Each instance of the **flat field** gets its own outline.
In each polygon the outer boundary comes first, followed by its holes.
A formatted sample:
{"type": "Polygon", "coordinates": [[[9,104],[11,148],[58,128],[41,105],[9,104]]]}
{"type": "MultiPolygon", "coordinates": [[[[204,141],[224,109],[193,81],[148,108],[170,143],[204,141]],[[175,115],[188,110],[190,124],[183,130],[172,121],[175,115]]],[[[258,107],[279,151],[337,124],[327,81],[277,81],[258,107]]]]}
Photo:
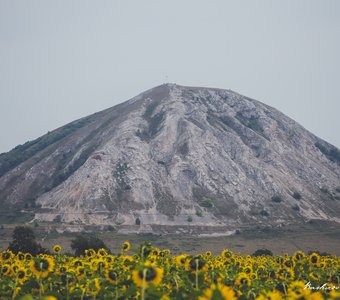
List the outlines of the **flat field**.
{"type": "MultiPolygon", "coordinates": [[[[33,226],[38,242],[48,249],[52,248],[54,244],[60,244],[63,248],[65,252],[72,252],[70,245],[72,240],[79,234],[91,234],[103,240],[110,249],[115,253],[119,251],[121,244],[125,241],[129,241],[134,249],[143,241],[150,241],[155,246],[164,249],[170,249],[173,254],[185,253],[190,254],[202,253],[209,250],[216,254],[220,254],[223,249],[229,249],[235,252],[246,255],[251,254],[256,250],[265,248],[270,250],[275,254],[282,254],[286,253],[291,254],[298,250],[306,252],[313,250],[317,250],[321,252],[326,252],[331,254],[340,255],[340,224],[315,221],[306,223],[273,228],[267,227],[258,227],[240,229],[237,234],[227,236],[222,233],[214,234],[206,234],[202,236],[184,233],[178,234],[152,234],[148,233],[132,234],[126,234],[118,233],[113,229],[110,230],[101,228],[91,227],[85,227],[82,233],[70,232],[58,233],[57,231],[59,224],[54,224],[40,223],[37,227],[33,226]]],[[[0,227],[0,250],[5,249],[9,244],[14,227],[21,224],[5,224],[0,227]]]]}

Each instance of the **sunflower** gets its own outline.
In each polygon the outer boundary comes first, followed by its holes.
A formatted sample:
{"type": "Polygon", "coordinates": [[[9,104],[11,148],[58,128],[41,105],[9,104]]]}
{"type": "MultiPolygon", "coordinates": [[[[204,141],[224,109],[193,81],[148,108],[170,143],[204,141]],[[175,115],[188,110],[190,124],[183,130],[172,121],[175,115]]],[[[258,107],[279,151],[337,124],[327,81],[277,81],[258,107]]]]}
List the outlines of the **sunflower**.
{"type": "Polygon", "coordinates": [[[175,259],[177,266],[184,266],[187,258],[188,256],[186,254],[182,254],[177,256],[176,257],[175,259]]]}
{"type": "Polygon", "coordinates": [[[277,271],[277,274],[279,278],[285,280],[294,278],[294,271],[291,269],[282,268],[277,271]]]}
{"type": "Polygon", "coordinates": [[[48,273],[53,271],[54,266],[54,262],[52,258],[47,256],[43,256],[45,257],[38,257],[33,259],[30,263],[30,269],[34,275],[35,274],[38,277],[45,277],[49,274],[48,273]]]}
{"type": "Polygon", "coordinates": [[[128,256],[123,256],[121,257],[123,260],[123,266],[127,269],[129,269],[134,263],[134,259],[132,257],[128,256]]]}
{"type": "Polygon", "coordinates": [[[4,264],[0,269],[2,275],[10,275],[12,271],[11,266],[10,264],[4,264]]]}
{"type": "Polygon", "coordinates": [[[319,255],[318,254],[314,252],[315,253],[312,253],[309,257],[309,262],[314,265],[316,266],[320,263],[320,259],[321,259],[319,255]]]}
{"type": "Polygon", "coordinates": [[[41,299],[45,300],[58,300],[58,298],[54,296],[53,296],[49,295],[51,296],[46,296],[41,299]]]}
{"type": "Polygon", "coordinates": [[[286,258],[285,260],[284,258],[283,265],[286,269],[294,268],[294,260],[293,262],[290,258],[286,258]]]}
{"type": "Polygon", "coordinates": [[[127,241],[125,241],[122,246],[122,250],[125,252],[127,252],[131,247],[130,243],[127,241]]]}
{"type": "Polygon", "coordinates": [[[113,269],[107,269],[105,273],[105,277],[109,282],[113,283],[117,283],[118,277],[118,272],[113,269]]]}
{"type": "Polygon", "coordinates": [[[2,261],[6,262],[11,260],[14,256],[13,252],[9,250],[4,251],[2,252],[0,257],[2,261]]]}
{"type": "Polygon", "coordinates": [[[102,259],[98,259],[96,260],[95,261],[96,269],[99,271],[101,271],[106,268],[107,264],[106,260],[102,259]]]}
{"type": "Polygon", "coordinates": [[[111,255],[107,255],[105,258],[106,262],[108,263],[112,263],[114,261],[114,257],[111,255]]]}
{"type": "Polygon", "coordinates": [[[59,254],[61,252],[62,248],[60,245],[57,244],[53,246],[53,251],[55,254],[59,254]]]}
{"type": "Polygon", "coordinates": [[[310,290],[305,288],[305,283],[301,281],[295,281],[291,283],[288,290],[288,294],[289,298],[294,299],[305,299],[311,294],[310,290]]]}
{"type": "Polygon", "coordinates": [[[205,254],[209,259],[212,255],[212,252],[210,251],[206,251],[205,254]]]}
{"type": "Polygon", "coordinates": [[[301,251],[298,251],[294,253],[292,257],[294,261],[298,261],[302,260],[305,256],[305,253],[301,251]]]}
{"type": "Polygon", "coordinates": [[[67,273],[68,269],[65,265],[63,265],[59,266],[55,271],[55,274],[58,275],[64,274],[67,273]]]}
{"type": "Polygon", "coordinates": [[[243,272],[249,274],[253,272],[252,266],[250,265],[248,265],[243,268],[243,272]]]}
{"type": "Polygon", "coordinates": [[[220,299],[235,300],[237,299],[233,290],[229,287],[218,284],[213,284],[209,287],[211,288],[206,289],[203,291],[203,295],[198,297],[198,300],[207,300],[220,299]]]}
{"type": "Polygon", "coordinates": [[[225,249],[221,252],[223,253],[221,254],[223,258],[225,258],[229,259],[229,258],[233,257],[233,252],[227,249],[225,249]]]}
{"type": "Polygon", "coordinates": [[[78,259],[74,261],[73,264],[75,267],[78,267],[83,265],[83,262],[80,260],[78,259]]]}
{"type": "Polygon", "coordinates": [[[203,260],[201,255],[197,255],[192,258],[187,260],[185,266],[186,269],[192,272],[202,272],[206,270],[207,270],[208,266],[204,260],[203,260]]]}
{"type": "Polygon", "coordinates": [[[245,285],[250,286],[251,282],[250,278],[249,278],[248,274],[247,274],[243,272],[241,274],[240,272],[236,278],[235,283],[235,284],[239,286],[243,286],[245,285]]]}
{"type": "Polygon", "coordinates": [[[17,281],[21,284],[23,284],[28,278],[29,277],[28,274],[27,270],[24,268],[19,268],[17,271],[16,275],[17,279],[17,281]]]}
{"type": "Polygon", "coordinates": [[[12,273],[15,274],[16,274],[20,266],[19,264],[15,262],[15,263],[11,265],[12,273]]]}
{"type": "Polygon", "coordinates": [[[26,253],[25,256],[25,260],[27,261],[31,261],[33,257],[30,253],[26,253]]]}
{"type": "Polygon", "coordinates": [[[97,253],[99,256],[104,257],[107,255],[108,255],[108,253],[106,249],[102,248],[100,248],[97,253]]]}
{"type": "Polygon", "coordinates": [[[25,259],[25,254],[19,251],[16,256],[17,260],[22,261],[26,260],[25,259]]]}
{"type": "MultiPolygon", "coordinates": [[[[308,296],[308,300],[322,300],[324,299],[323,295],[319,292],[316,292],[312,293],[308,296]]],[[[339,299],[338,297],[337,299],[339,299]]]]}
{"type": "Polygon", "coordinates": [[[162,280],[163,276],[163,270],[159,268],[148,265],[147,265],[142,268],[143,269],[135,270],[132,273],[132,278],[135,284],[140,287],[145,288],[147,288],[151,283],[155,286],[159,285],[162,280]]]}
{"type": "Polygon", "coordinates": [[[261,276],[261,277],[266,275],[267,271],[265,266],[261,264],[262,265],[259,265],[256,271],[256,273],[259,275],[257,276],[261,276]]]}
{"type": "Polygon", "coordinates": [[[88,249],[86,250],[85,251],[85,257],[90,258],[94,257],[95,255],[96,257],[96,251],[93,249],[88,249]]]}
{"type": "Polygon", "coordinates": [[[271,291],[267,292],[267,293],[256,298],[258,300],[282,300],[284,299],[280,292],[276,291],[271,291]]]}
{"type": "Polygon", "coordinates": [[[320,278],[318,274],[314,272],[310,272],[309,275],[310,279],[315,280],[313,281],[318,281],[320,278]]]}
{"type": "Polygon", "coordinates": [[[85,286],[85,290],[88,294],[89,293],[94,296],[98,294],[101,288],[100,283],[98,278],[94,278],[93,280],[87,281],[86,285],[85,286]]]}

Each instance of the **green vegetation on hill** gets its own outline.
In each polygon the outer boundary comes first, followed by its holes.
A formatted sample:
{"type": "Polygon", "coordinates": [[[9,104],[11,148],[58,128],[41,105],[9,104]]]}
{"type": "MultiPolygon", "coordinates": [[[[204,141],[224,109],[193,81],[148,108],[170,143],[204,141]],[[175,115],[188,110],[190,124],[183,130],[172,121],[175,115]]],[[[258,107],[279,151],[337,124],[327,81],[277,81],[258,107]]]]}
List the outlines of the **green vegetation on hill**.
{"type": "Polygon", "coordinates": [[[328,159],[334,162],[336,162],[340,164],[340,151],[336,147],[332,146],[327,147],[319,142],[316,142],[315,145],[328,159]]]}
{"type": "Polygon", "coordinates": [[[32,157],[37,153],[45,148],[67,136],[78,129],[83,127],[87,124],[91,122],[92,118],[90,117],[86,117],[68,124],[58,129],[48,133],[38,138],[33,141],[29,141],[23,144],[17,146],[9,152],[0,154],[0,176],[3,176],[7,172],[11,170],[26,160],[32,157]]]}

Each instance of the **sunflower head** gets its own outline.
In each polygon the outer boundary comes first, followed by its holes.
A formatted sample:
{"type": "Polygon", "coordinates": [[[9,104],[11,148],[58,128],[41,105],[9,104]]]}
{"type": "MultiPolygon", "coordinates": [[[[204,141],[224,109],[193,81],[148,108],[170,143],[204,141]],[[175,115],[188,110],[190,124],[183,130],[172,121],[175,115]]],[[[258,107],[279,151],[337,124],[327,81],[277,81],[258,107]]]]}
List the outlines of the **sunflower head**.
{"type": "Polygon", "coordinates": [[[108,253],[106,249],[102,248],[100,248],[97,252],[98,255],[102,257],[104,257],[108,255],[108,253]]]}
{"type": "Polygon", "coordinates": [[[27,261],[31,261],[32,259],[32,255],[30,253],[26,253],[25,256],[25,260],[27,261]]]}
{"type": "Polygon", "coordinates": [[[100,287],[100,282],[98,278],[95,278],[87,282],[85,288],[86,292],[90,293],[90,294],[95,296],[96,295],[99,293],[101,286],[100,287]]]}
{"type": "Polygon", "coordinates": [[[4,263],[0,269],[0,274],[5,275],[10,275],[12,271],[11,265],[6,263],[5,264],[4,263]]]}
{"type": "Polygon", "coordinates": [[[186,254],[182,254],[175,257],[177,266],[184,266],[186,262],[186,260],[188,256],[186,254]]]}
{"type": "Polygon", "coordinates": [[[239,286],[250,286],[251,282],[249,275],[247,273],[241,272],[243,273],[239,273],[237,277],[236,276],[235,284],[239,286]]]}
{"type": "Polygon", "coordinates": [[[298,261],[302,260],[305,256],[305,253],[299,250],[300,251],[298,251],[294,253],[292,258],[293,258],[294,261],[298,261]]]}
{"type": "Polygon", "coordinates": [[[310,290],[305,288],[305,283],[301,281],[293,281],[289,286],[288,290],[289,296],[289,297],[293,299],[302,298],[303,300],[303,296],[306,296],[310,294],[310,290]]]}
{"type": "Polygon", "coordinates": [[[26,260],[25,259],[25,254],[19,251],[16,256],[17,260],[22,261],[26,260]]]}
{"type": "Polygon", "coordinates": [[[108,281],[112,283],[116,283],[118,280],[119,275],[117,274],[119,274],[116,270],[112,269],[107,269],[105,273],[105,277],[108,281]]]}
{"type": "Polygon", "coordinates": [[[7,250],[6,250],[2,252],[0,257],[2,261],[6,262],[11,260],[14,256],[15,255],[11,252],[13,251],[7,250]]]}
{"type": "Polygon", "coordinates": [[[203,291],[203,295],[198,297],[198,300],[205,300],[222,299],[235,300],[237,299],[233,290],[230,288],[229,287],[218,284],[213,284],[209,287],[211,288],[206,289],[203,291]]]}
{"type": "Polygon", "coordinates": [[[85,251],[85,255],[87,258],[91,258],[95,256],[96,256],[96,251],[93,249],[88,249],[86,250],[85,251]]]}
{"type": "Polygon", "coordinates": [[[22,284],[28,279],[28,274],[26,269],[24,268],[19,268],[17,271],[16,276],[19,283],[22,284]]]}
{"type": "Polygon", "coordinates": [[[227,249],[225,249],[221,252],[223,253],[221,254],[223,258],[230,259],[232,256],[233,258],[233,252],[227,249]]]}
{"type": "Polygon", "coordinates": [[[54,266],[54,262],[52,258],[45,256],[47,257],[38,257],[31,260],[30,265],[30,269],[34,275],[35,274],[38,277],[46,277],[48,274],[49,273],[53,271],[54,266]]]}
{"type": "Polygon", "coordinates": [[[127,241],[125,241],[122,246],[122,250],[125,252],[129,250],[131,247],[130,243],[127,241]]]}
{"type": "Polygon", "coordinates": [[[53,246],[53,251],[55,254],[59,254],[61,252],[62,248],[60,245],[57,244],[53,246]]]}
{"type": "Polygon", "coordinates": [[[146,288],[151,284],[155,286],[159,285],[161,283],[163,276],[163,270],[159,268],[151,266],[152,265],[146,265],[139,268],[137,269],[132,272],[132,278],[134,282],[137,286],[146,288]]]}
{"type": "Polygon", "coordinates": [[[319,254],[314,252],[315,253],[312,253],[309,257],[309,262],[314,265],[316,266],[319,265],[321,259],[319,254]]]}

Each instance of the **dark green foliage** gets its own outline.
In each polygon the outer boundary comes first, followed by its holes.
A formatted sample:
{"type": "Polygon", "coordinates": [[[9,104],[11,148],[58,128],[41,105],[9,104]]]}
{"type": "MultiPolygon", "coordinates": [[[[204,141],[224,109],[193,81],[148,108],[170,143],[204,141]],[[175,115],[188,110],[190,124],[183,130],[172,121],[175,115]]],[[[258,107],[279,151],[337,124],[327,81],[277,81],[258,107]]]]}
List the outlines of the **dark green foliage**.
{"type": "Polygon", "coordinates": [[[39,244],[36,242],[34,233],[32,229],[33,228],[31,228],[27,226],[16,226],[13,232],[12,239],[13,239],[8,248],[9,249],[14,253],[18,253],[20,251],[24,253],[31,253],[32,255],[36,255],[40,253],[47,253],[48,251],[39,244]]]}
{"type": "Polygon", "coordinates": [[[319,189],[321,190],[320,191],[326,194],[330,193],[329,192],[329,190],[327,188],[323,187],[319,189]]]}
{"type": "Polygon", "coordinates": [[[108,248],[102,240],[96,237],[92,236],[88,236],[80,235],[75,238],[75,239],[71,241],[71,247],[74,252],[75,252],[75,256],[85,255],[85,250],[92,249],[96,251],[97,251],[102,248],[108,250],[108,248]]]}
{"type": "Polygon", "coordinates": [[[211,199],[205,198],[201,200],[201,202],[200,200],[198,204],[202,207],[208,208],[212,208],[213,207],[213,203],[212,203],[211,199]]]}
{"type": "Polygon", "coordinates": [[[259,249],[255,251],[252,255],[253,256],[273,256],[273,255],[272,251],[271,251],[267,249],[259,249]]]}
{"type": "Polygon", "coordinates": [[[329,145],[328,147],[318,142],[316,142],[315,145],[328,159],[334,162],[340,163],[340,151],[336,147],[329,145]]]}
{"type": "Polygon", "coordinates": [[[269,214],[266,210],[262,210],[260,213],[260,215],[264,217],[268,217],[269,215],[269,214]]]}
{"type": "Polygon", "coordinates": [[[159,130],[159,126],[164,119],[165,113],[163,112],[159,112],[161,113],[158,113],[153,117],[150,119],[149,124],[148,133],[150,137],[154,136],[158,131],[159,130]]]}
{"type": "Polygon", "coordinates": [[[165,113],[161,111],[153,115],[154,111],[158,104],[157,102],[154,102],[147,107],[143,115],[144,119],[148,122],[148,126],[147,129],[143,130],[142,131],[138,129],[136,133],[137,136],[141,138],[141,140],[148,140],[154,136],[159,130],[160,129],[160,125],[163,121],[165,116],[165,113]]]}
{"type": "Polygon", "coordinates": [[[111,232],[115,231],[115,230],[114,226],[110,225],[109,224],[106,228],[106,230],[111,232]]]}
{"type": "Polygon", "coordinates": [[[29,141],[22,145],[19,145],[7,153],[0,154],[0,176],[4,175],[5,173],[19,165],[21,163],[30,158],[40,151],[44,149],[50,145],[60,140],[73,132],[89,123],[91,120],[90,116],[77,121],[71,123],[51,132],[49,132],[43,136],[33,141],[29,141]]]}
{"type": "Polygon", "coordinates": [[[340,187],[338,187],[335,189],[337,193],[340,193],[340,187]]]}
{"type": "Polygon", "coordinates": [[[259,119],[253,116],[252,116],[249,118],[246,117],[241,114],[243,113],[238,112],[236,115],[236,117],[241,123],[254,131],[255,131],[261,134],[262,135],[264,130],[263,129],[259,121],[259,119]]]}
{"type": "Polygon", "coordinates": [[[272,196],[271,200],[276,203],[279,203],[283,201],[282,197],[279,195],[276,195],[272,196]]]}
{"type": "Polygon", "coordinates": [[[144,118],[147,119],[151,117],[155,109],[158,105],[158,102],[154,101],[154,102],[148,105],[143,115],[144,118]]]}
{"type": "Polygon", "coordinates": [[[189,152],[189,149],[188,142],[184,142],[183,144],[178,147],[178,151],[182,156],[186,156],[189,152]]]}
{"type": "Polygon", "coordinates": [[[292,206],[292,209],[296,211],[299,211],[300,209],[301,208],[297,205],[292,206]]]}
{"type": "Polygon", "coordinates": [[[222,116],[220,119],[223,123],[229,127],[231,127],[232,128],[235,122],[234,122],[233,118],[232,118],[228,116],[222,116]]]}
{"type": "Polygon", "coordinates": [[[191,216],[188,216],[187,220],[188,222],[192,222],[193,220],[191,216]]]}
{"type": "Polygon", "coordinates": [[[56,172],[53,175],[52,179],[52,183],[47,187],[46,186],[45,192],[46,192],[52,189],[60,184],[67,179],[77,170],[84,164],[89,157],[94,151],[95,150],[95,146],[90,146],[81,152],[81,153],[77,159],[73,161],[73,163],[66,168],[67,160],[66,155],[64,160],[61,160],[56,172]]]}
{"type": "Polygon", "coordinates": [[[293,196],[293,198],[297,199],[295,200],[300,200],[302,197],[300,193],[298,192],[294,192],[292,196],[293,196]]]}
{"type": "Polygon", "coordinates": [[[57,215],[53,220],[53,222],[57,223],[61,223],[62,219],[60,215],[57,215]]]}

